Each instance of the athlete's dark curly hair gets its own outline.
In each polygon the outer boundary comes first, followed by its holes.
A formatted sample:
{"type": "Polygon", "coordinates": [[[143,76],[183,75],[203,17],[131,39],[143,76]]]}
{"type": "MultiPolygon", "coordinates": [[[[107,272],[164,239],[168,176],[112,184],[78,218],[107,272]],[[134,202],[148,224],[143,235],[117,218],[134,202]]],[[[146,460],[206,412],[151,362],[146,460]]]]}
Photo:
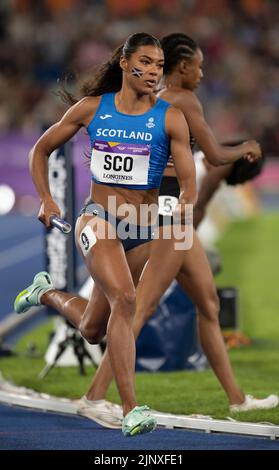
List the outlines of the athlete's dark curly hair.
{"type": "MultiPolygon", "coordinates": [[[[262,158],[250,163],[247,159],[242,158],[234,162],[232,166],[232,170],[225,180],[227,184],[232,185],[242,184],[249,180],[253,179],[261,173],[263,169],[265,162],[265,157],[263,154],[262,158]]],[[[235,141],[233,142],[224,143],[224,145],[228,146],[239,145],[244,141],[235,141]]]]}
{"type": "Polygon", "coordinates": [[[242,158],[234,162],[231,172],[226,179],[227,184],[232,185],[242,184],[243,183],[254,178],[259,175],[262,171],[265,162],[265,158],[263,157],[253,162],[250,162],[246,159],[242,158]]]}
{"type": "Polygon", "coordinates": [[[191,60],[199,48],[198,44],[191,38],[185,34],[181,33],[173,33],[162,38],[161,43],[165,57],[164,72],[167,75],[172,72],[175,66],[182,60],[191,60]]]}

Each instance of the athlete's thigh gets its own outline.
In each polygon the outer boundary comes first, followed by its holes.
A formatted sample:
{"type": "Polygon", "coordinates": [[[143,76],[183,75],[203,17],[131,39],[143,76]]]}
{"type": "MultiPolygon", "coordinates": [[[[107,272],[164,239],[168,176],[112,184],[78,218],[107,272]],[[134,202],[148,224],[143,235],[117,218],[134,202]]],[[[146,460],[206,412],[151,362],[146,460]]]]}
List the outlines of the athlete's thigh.
{"type": "Polygon", "coordinates": [[[176,250],[176,241],[174,238],[168,239],[163,239],[160,231],[159,238],[152,241],[150,245],[150,255],[147,263],[139,283],[137,291],[137,307],[144,309],[148,309],[152,305],[157,304],[163,294],[177,274],[183,261],[183,251],[176,250]]]}
{"type": "Polygon", "coordinates": [[[86,323],[87,328],[94,327],[94,329],[106,331],[106,327],[110,314],[111,310],[109,302],[102,289],[95,283],[94,283],[89,299],[87,308],[84,314],[83,319],[83,323],[86,323]]]}
{"type": "Polygon", "coordinates": [[[76,229],[76,243],[80,251],[89,272],[96,284],[103,292],[110,303],[113,300],[116,293],[133,290],[134,286],[131,274],[122,244],[120,240],[116,238],[114,229],[110,232],[111,237],[104,236],[104,230],[110,230],[111,227],[109,223],[101,219],[89,216],[82,216],[76,229]]]}
{"type": "Polygon", "coordinates": [[[142,273],[144,267],[149,257],[151,246],[153,242],[150,241],[136,247],[126,253],[127,263],[128,263],[133,279],[135,287],[136,286],[142,273]]]}
{"type": "MultiPolygon", "coordinates": [[[[146,245],[150,245],[150,243],[146,243],[126,252],[126,258],[133,280],[135,287],[137,284],[140,276],[142,272],[143,268],[147,261],[149,254],[150,248],[146,245]]],[[[105,295],[99,286],[94,282],[93,286],[89,301],[91,305],[94,310],[94,316],[99,315],[105,316],[110,314],[110,306],[108,301],[105,295]]]]}
{"type": "MultiPolygon", "coordinates": [[[[92,251],[87,258],[82,251],[80,237],[85,227],[89,224],[89,228],[92,220],[92,216],[82,216],[78,221],[76,229],[76,242],[79,250],[83,258],[94,281],[93,289],[89,298],[88,305],[83,317],[83,321],[87,328],[101,329],[105,331],[111,310],[110,304],[108,298],[105,294],[100,276],[93,265],[93,256],[95,261],[98,264],[99,253],[96,254],[97,249],[92,246],[92,251]],[[94,272],[91,270],[93,266],[94,272]],[[93,255],[93,248],[95,250],[93,255]]],[[[104,275],[109,278],[109,282],[111,282],[111,288],[118,289],[119,281],[123,275],[123,264],[125,272],[129,266],[134,283],[137,283],[149,253],[149,248],[144,246],[150,244],[148,243],[139,246],[131,250],[126,253],[126,262],[123,258],[123,248],[119,241],[116,241],[116,245],[108,240],[108,246],[101,249],[105,251],[101,253],[100,258],[101,269],[104,275]],[[111,263],[113,262],[117,269],[112,268],[111,263]],[[107,254],[109,254],[109,258],[107,261],[107,254]],[[109,271],[106,276],[107,267],[109,271]],[[121,271],[119,274],[119,266],[121,271]]],[[[123,289],[126,287],[125,281],[131,287],[130,276],[128,272],[128,280],[121,280],[123,289]]],[[[87,228],[84,234],[91,235],[87,228]]],[[[98,241],[98,246],[102,243],[98,241]]]]}
{"type": "MultiPolygon", "coordinates": [[[[108,322],[111,310],[110,305],[107,298],[101,288],[95,283],[94,284],[89,300],[89,304],[87,312],[86,323],[89,328],[91,326],[97,329],[101,329],[106,332],[107,321],[108,322]],[[94,312],[91,316],[90,312],[94,312]]],[[[127,252],[126,255],[127,263],[131,272],[134,284],[137,285],[140,276],[149,254],[149,248],[145,245],[149,245],[151,243],[146,243],[127,252]]]]}
{"type": "Polygon", "coordinates": [[[203,307],[210,297],[216,293],[216,289],[211,269],[204,250],[195,232],[194,233],[193,245],[191,250],[184,252],[184,259],[180,271],[177,276],[177,280],[181,286],[187,293],[197,307],[203,307]]]}

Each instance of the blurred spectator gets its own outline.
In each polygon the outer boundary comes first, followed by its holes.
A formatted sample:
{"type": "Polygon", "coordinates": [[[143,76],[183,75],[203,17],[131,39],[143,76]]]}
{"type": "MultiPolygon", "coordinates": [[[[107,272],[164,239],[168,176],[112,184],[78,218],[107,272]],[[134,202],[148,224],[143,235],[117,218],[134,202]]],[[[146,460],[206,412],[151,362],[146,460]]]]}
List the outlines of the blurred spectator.
{"type": "Polygon", "coordinates": [[[278,22],[279,2],[275,0],[193,0],[91,0],[20,0],[2,0],[0,7],[0,132],[17,129],[28,132],[55,121],[63,111],[62,106],[50,93],[58,88],[57,81],[70,73],[75,73],[81,78],[107,57],[111,49],[117,46],[128,34],[143,30],[161,36],[173,32],[182,31],[196,39],[205,53],[206,80],[200,89],[201,98],[208,113],[207,117],[220,140],[236,139],[244,135],[250,135],[261,141],[269,155],[278,155],[279,133],[277,126],[279,97],[278,84],[279,31],[277,27],[278,22]]]}

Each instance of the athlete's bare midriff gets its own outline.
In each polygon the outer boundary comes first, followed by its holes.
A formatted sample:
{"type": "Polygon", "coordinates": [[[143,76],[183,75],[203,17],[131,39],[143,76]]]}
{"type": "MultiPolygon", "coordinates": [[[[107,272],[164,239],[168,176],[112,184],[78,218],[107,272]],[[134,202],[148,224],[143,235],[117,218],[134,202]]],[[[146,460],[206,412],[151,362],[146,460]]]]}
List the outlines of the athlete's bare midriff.
{"type": "Polygon", "coordinates": [[[148,210],[152,204],[158,204],[158,199],[159,189],[135,190],[108,186],[100,184],[92,183],[91,186],[90,196],[93,201],[103,206],[105,210],[111,212],[111,207],[109,201],[109,197],[114,197],[117,213],[117,217],[120,218],[129,217],[130,223],[144,225],[150,225],[155,223],[148,210]],[[131,213],[132,206],[135,212],[135,219],[131,213]],[[122,212],[125,208],[127,205],[127,213],[122,215],[122,212]],[[121,206],[121,212],[118,210],[121,206]]]}

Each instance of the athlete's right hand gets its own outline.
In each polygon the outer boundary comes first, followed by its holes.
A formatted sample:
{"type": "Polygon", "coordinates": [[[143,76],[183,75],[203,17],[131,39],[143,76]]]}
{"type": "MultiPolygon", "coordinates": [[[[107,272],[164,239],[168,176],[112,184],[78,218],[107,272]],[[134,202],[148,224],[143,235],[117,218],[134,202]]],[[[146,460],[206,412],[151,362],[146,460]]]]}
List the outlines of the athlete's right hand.
{"type": "Polygon", "coordinates": [[[56,215],[61,218],[61,213],[59,208],[55,202],[52,198],[49,198],[42,201],[41,204],[38,216],[38,219],[48,228],[52,227],[50,220],[51,215],[56,215]]]}
{"type": "Polygon", "coordinates": [[[260,158],[261,158],[262,154],[261,148],[259,143],[257,141],[253,140],[250,140],[244,143],[248,146],[248,151],[245,153],[244,158],[251,162],[255,161],[260,158]]]}
{"type": "Polygon", "coordinates": [[[191,204],[187,204],[183,201],[179,200],[172,213],[173,219],[175,222],[184,225],[193,226],[193,205],[191,204]]]}

